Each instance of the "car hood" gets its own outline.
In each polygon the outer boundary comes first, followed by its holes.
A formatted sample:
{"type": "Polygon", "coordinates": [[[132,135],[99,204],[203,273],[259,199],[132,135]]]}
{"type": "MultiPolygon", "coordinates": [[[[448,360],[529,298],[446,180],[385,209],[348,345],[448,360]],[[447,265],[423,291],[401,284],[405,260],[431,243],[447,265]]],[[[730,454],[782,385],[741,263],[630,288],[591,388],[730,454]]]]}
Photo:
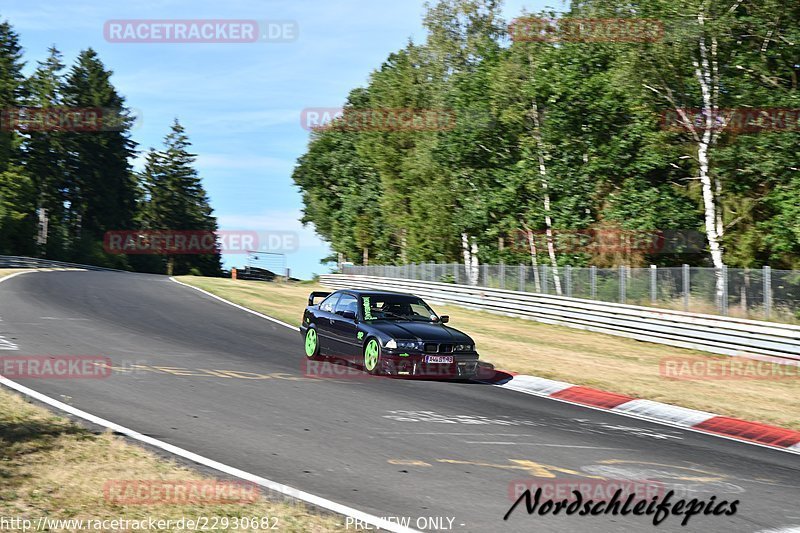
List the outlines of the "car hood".
{"type": "Polygon", "coordinates": [[[439,342],[466,343],[472,343],[472,339],[468,336],[460,331],[441,324],[435,324],[423,322],[401,321],[383,321],[372,324],[375,328],[395,339],[417,340],[439,342]]]}

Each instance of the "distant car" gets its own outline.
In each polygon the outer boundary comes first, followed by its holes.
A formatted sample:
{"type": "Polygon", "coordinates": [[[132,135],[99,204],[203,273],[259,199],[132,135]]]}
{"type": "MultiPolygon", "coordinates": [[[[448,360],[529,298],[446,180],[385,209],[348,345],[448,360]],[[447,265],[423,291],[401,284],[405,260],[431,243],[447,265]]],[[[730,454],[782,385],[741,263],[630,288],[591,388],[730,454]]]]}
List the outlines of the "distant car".
{"type": "Polygon", "coordinates": [[[314,292],[310,294],[300,329],[303,336],[306,357],[313,360],[329,358],[340,359],[362,366],[369,374],[417,377],[438,377],[448,379],[468,379],[476,376],[479,371],[479,355],[471,338],[457,329],[447,326],[449,316],[438,316],[420,297],[402,293],[360,290],[340,290],[332,293],[314,292]],[[324,297],[320,305],[314,305],[314,299],[324,297]]]}

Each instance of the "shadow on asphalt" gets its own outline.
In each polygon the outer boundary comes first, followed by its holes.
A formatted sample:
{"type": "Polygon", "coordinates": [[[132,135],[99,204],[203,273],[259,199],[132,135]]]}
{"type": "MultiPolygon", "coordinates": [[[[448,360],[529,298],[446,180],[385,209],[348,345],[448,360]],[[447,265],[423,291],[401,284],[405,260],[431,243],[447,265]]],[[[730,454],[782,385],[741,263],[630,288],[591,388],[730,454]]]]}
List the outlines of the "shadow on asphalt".
{"type": "Polygon", "coordinates": [[[371,377],[378,379],[388,379],[420,381],[441,382],[477,385],[494,385],[506,383],[515,377],[510,373],[494,369],[486,369],[483,374],[478,377],[469,379],[464,379],[450,378],[438,376],[391,376],[387,375],[375,376],[371,376],[363,369],[363,365],[341,358],[329,358],[325,360],[336,365],[340,365],[356,371],[363,375],[364,378],[371,377]]]}

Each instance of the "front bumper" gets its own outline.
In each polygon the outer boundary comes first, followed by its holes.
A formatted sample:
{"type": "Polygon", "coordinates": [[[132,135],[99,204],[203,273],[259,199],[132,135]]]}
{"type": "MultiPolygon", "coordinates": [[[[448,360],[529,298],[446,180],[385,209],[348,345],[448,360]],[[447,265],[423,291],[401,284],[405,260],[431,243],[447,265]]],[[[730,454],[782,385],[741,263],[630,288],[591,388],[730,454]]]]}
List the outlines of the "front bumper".
{"type": "Polygon", "coordinates": [[[409,353],[401,353],[394,351],[384,351],[382,357],[384,373],[401,377],[412,377],[454,379],[468,379],[476,377],[479,371],[478,353],[458,354],[445,354],[453,357],[453,363],[433,363],[428,361],[428,356],[441,356],[437,354],[409,353]]]}

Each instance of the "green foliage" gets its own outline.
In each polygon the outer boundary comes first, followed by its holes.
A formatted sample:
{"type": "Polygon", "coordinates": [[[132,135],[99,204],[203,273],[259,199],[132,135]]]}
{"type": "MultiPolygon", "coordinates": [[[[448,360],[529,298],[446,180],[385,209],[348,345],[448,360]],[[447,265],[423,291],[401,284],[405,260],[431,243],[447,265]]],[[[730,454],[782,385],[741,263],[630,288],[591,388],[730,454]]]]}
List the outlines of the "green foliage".
{"type": "MultiPolygon", "coordinates": [[[[660,20],[665,34],[648,42],[509,42],[494,0],[439,0],[429,5],[424,20],[428,39],[394,52],[371,76],[366,87],[353,90],[346,107],[374,109],[450,109],[458,119],[444,131],[316,132],[294,175],[305,202],[305,219],[349,261],[387,263],[461,260],[462,234],[476,240],[482,262],[531,263],[530,251],[516,242],[522,227],[541,235],[548,214],[556,232],[587,229],[664,230],[690,233],[704,231],[704,206],[699,183],[698,142],[689,132],[664,129],[663,114],[667,109],[700,107],[703,101],[695,66],[702,61],[701,39],[706,42],[719,106],[731,108],[766,107],[799,108],[800,6],[778,0],[708,2],[701,0],[574,0],[564,17],[598,19],[640,17],[660,20]],[[366,193],[371,200],[368,215],[360,199],[366,193]]],[[[794,132],[741,132],[725,129],[710,147],[710,176],[720,184],[714,195],[723,231],[724,260],[730,266],[797,268],[800,263],[800,182],[797,165],[800,135],[794,132]]],[[[611,258],[592,250],[556,250],[557,264],[709,264],[708,253],[668,254],[625,253],[611,258]]],[[[548,261],[546,250],[539,247],[537,261],[548,261]]]]}
{"type": "Polygon", "coordinates": [[[23,75],[22,49],[17,35],[8,22],[0,22],[0,110],[11,110],[18,107],[95,109],[102,115],[105,127],[98,131],[16,129],[4,121],[0,130],[0,254],[31,255],[125,269],[134,268],[150,272],[166,272],[169,266],[177,274],[188,272],[216,275],[221,273],[220,254],[172,258],[108,254],[103,248],[103,238],[107,231],[136,229],[217,230],[217,225],[201,182],[193,167],[194,159],[182,127],[176,122],[166,140],[164,152],[151,152],[144,176],[135,175],[130,164],[137,146],[130,138],[131,118],[124,99],[111,82],[112,74],[93,49],[83,50],[67,73],[60,52],[54,47],[28,78],[23,75]],[[48,225],[46,246],[37,245],[38,210],[46,214],[48,225]]]}
{"type": "Polygon", "coordinates": [[[22,173],[22,169],[18,167],[12,167],[0,172],[0,254],[11,255],[30,255],[35,251],[34,242],[34,235],[35,227],[33,218],[34,202],[34,189],[31,180],[22,173]]]}

